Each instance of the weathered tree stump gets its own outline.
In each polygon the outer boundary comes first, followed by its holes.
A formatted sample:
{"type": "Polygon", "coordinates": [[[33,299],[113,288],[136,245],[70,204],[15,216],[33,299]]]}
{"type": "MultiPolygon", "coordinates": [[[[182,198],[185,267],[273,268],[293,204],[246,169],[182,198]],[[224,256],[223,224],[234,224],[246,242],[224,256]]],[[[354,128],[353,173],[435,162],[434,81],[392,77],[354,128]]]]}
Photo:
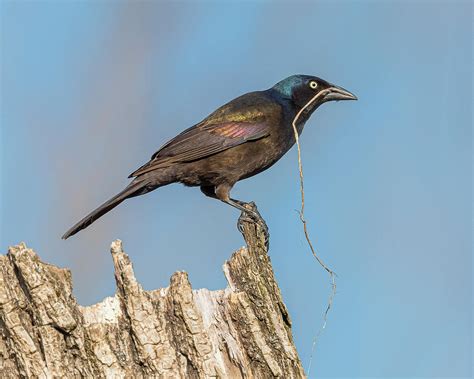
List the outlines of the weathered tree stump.
{"type": "Polygon", "coordinates": [[[72,294],[71,271],[41,262],[37,254],[23,243],[10,248],[6,256],[0,256],[0,378],[37,377],[73,377],[142,378],[147,377],[170,378],[304,378],[304,372],[292,339],[290,318],[276,282],[265,244],[263,231],[252,223],[244,222],[242,231],[248,246],[235,252],[222,266],[229,285],[226,289],[214,291],[205,289],[193,290],[185,272],[174,273],[167,288],[145,291],[135,278],[131,261],[123,251],[121,241],[114,241],[111,247],[117,287],[116,294],[95,305],[84,307],[78,305],[72,294]]]}

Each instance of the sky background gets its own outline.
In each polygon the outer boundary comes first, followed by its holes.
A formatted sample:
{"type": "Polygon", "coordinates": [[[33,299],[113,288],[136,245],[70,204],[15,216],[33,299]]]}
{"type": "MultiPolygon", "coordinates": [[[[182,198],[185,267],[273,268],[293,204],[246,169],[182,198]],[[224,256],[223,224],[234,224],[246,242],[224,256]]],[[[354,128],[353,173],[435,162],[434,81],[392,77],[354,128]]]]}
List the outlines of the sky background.
{"type": "MultiPolygon", "coordinates": [[[[24,241],[47,262],[71,268],[77,300],[86,306],[114,293],[115,285],[109,247],[112,240],[120,238],[134,263],[136,275],[147,290],[165,286],[175,270],[187,270],[194,288],[222,289],[226,284],[220,265],[244,242],[235,226],[239,213],[235,209],[203,196],[198,189],[172,185],[125,203],[67,242],[59,239],[65,230],[128,183],[127,175],[146,161],[168,139],[207,116],[214,109],[242,93],[267,88],[294,73],[314,74],[354,92],[360,101],[330,103],[318,109],[306,125],[301,141],[306,193],[306,216],[312,238],[323,260],[338,273],[338,290],[327,326],[317,345],[311,375],[319,378],[470,377],[472,373],[472,152],[472,4],[468,1],[431,2],[427,1],[245,2],[143,2],[91,1],[52,2],[1,1],[1,141],[0,252],[6,253],[8,246],[24,241]]],[[[241,200],[255,200],[271,231],[271,260],[293,323],[293,334],[305,369],[308,365],[313,336],[320,327],[330,288],[328,277],[309,253],[296,210],[300,205],[296,149],[292,149],[282,160],[266,172],[237,184],[232,195],[241,200]]]]}

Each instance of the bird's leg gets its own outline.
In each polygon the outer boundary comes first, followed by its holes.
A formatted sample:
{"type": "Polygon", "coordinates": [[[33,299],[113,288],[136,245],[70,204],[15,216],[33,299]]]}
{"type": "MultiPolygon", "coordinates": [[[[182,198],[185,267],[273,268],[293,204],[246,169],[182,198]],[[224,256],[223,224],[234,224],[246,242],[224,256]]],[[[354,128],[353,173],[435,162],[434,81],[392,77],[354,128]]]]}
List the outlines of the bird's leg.
{"type": "Polygon", "coordinates": [[[264,220],[261,216],[257,210],[246,208],[249,206],[253,208],[256,205],[253,203],[246,203],[242,201],[230,198],[229,195],[230,189],[231,187],[227,185],[220,185],[216,187],[214,194],[216,198],[238,209],[242,212],[238,220],[237,226],[239,231],[243,233],[242,222],[251,222],[259,225],[263,230],[265,238],[265,244],[268,249],[269,242],[269,235],[268,228],[264,220]]]}
{"type": "Polygon", "coordinates": [[[246,208],[247,203],[239,200],[234,199],[230,199],[228,194],[230,186],[228,187],[226,192],[222,186],[220,187],[219,196],[216,193],[216,187],[212,186],[201,186],[200,188],[203,194],[209,197],[221,200],[222,201],[242,211],[240,218],[239,216],[238,229],[242,232],[240,225],[242,221],[254,222],[262,217],[260,216],[252,218],[245,216],[253,211],[246,208]]]}
{"type": "Polygon", "coordinates": [[[245,207],[246,205],[251,204],[243,201],[241,201],[233,198],[229,199],[232,200],[232,201],[245,207]]]}
{"type": "MultiPolygon", "coordinates": [[[[256,222],[262,225],[264,229],[268,229],[264,220],[261,216],[257,209],[252,209],[256,206],[254,202],[247,203],[233,198],[229,198],[230,201],[239,205],[244,208],[238,207],[238,209],[242,210],[243,212],[239,218],[239,224],[244,221],[251,222],[256,222]],[[247,216],[250,215],[251,217],[247,216]]],[[[236,204],[228,204],[232,205],[237,208],[236,204]]],[[[240,225],[239,228],[240,230],[240,225]]]]}

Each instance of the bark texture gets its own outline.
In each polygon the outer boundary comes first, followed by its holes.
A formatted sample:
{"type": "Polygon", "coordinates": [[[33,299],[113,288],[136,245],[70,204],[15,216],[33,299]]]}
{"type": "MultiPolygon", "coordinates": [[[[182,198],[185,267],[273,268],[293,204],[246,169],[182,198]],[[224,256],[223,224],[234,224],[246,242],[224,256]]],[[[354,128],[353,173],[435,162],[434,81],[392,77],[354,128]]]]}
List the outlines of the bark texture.
{"type": "Polygon", "coordinates": [[[111,250],[114,265],[117,288],[116,294],[95,305],[84,307],[78,305],[72,294],[71,271],[42,262],[34,251],[22,244],[10,248],[6,256],[0,256],[0,378],[34,377],[47,378],[51,377],[138,378],[152,377],[163,378],[304,378],[304,372],[292,339],[290,318],[275,280],[262,229],[244,221],[242,231],[248,246],[235,252],[222,266],[229,285],[226,289],[214,291],[203,289],[193,290],[185,272],[174,273],[167,288],[145,291],[135,278],[131,261],[123,251],[119,240],[112,243],[111,250]]]}

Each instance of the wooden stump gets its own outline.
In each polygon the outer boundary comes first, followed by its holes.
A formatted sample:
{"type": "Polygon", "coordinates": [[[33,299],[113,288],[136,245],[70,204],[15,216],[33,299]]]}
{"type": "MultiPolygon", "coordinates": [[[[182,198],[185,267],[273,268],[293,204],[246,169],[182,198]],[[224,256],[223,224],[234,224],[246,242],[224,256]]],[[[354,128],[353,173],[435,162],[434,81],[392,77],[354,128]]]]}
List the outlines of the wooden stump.
{"type": "Polygon", "coordinates": [[[95,305],[84,307],[78,305],[72,294],[71,271],[42,262],[34,251],[21,244],[10,248],[6,256],[0,256],[0,378],[37,377],[160,378],[305,378],[304,372],[292,339],[290,318],[276,282],[261,228],[245,221],[242,230],[247,246],[235,252],[222,266],[229,285],[226,289],[214,291],[203,289],[193,290],[186,272],[174,272],[168,288],[145,291],[135,278],[131,261],[123,251],[121,241],[113,242],[111,248],[117,287],[116,294],[95,305]]]}

